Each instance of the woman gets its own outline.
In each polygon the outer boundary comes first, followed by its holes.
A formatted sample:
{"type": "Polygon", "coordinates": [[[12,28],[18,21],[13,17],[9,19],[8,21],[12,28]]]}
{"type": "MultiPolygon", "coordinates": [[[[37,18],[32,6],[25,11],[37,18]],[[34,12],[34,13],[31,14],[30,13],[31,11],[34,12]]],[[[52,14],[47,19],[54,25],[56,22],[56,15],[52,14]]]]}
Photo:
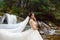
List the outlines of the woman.
{"type": "Polygon", "coordinates": [[[30,40],[43,40],[41,36],[38,31],[38,29],[37,25],[38,27],[36,19],[33,12],[32,11],[29,15],[30,18],[29,23],[31,27],[31,30],[33,30],[32,34],[30,36],[30,40]]]}
{"type": "Polygon", "coordinates": [[[37,25],[36,18],[35,18],[33,13],[30,13],[29,16],[30,18],[29,23],[31,27],[31,29],[29,29],[23,32],[14,32],[16,33],[12,32],[9,32],[4,30],[0,30],[0,40],[43,40],[41,36],[38,31],[37,25]]]}

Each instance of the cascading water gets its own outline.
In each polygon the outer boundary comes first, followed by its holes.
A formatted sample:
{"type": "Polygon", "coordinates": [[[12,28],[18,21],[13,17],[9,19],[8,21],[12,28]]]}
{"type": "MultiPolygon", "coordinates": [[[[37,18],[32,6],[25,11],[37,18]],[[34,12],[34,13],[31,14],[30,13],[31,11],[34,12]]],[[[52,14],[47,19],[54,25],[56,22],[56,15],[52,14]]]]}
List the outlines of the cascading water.
{"type": "Polygon", "coordinates": [[[16,24],[17,22],[17,17],[15,15],[5,14],[2,18],[0,24],[16,24]],[[5,22],[4,23],[4,21],[5,21],[5,22]]]}
{"type": "Polygon", "coordinates": [[[29,20],[29,19],[28,15],[27,17],[23,22],[17,23],[16,22],[16,16],[12,15],[6,14],[7,16],[7,20],[8,24],[0,24],[0,30],[6,30],[7,32],[7,30],[12,32],[16,32],[21,31],[19,32],[23,31],[23,30],[26,26],[29,20]]]}

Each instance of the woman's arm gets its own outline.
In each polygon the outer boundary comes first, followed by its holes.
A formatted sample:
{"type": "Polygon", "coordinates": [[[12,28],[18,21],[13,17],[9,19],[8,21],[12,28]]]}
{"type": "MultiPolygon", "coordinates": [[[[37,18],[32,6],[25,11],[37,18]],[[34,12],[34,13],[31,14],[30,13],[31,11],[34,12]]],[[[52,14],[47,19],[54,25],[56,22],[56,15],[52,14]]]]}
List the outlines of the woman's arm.
{"type": "Polygon", "coordinates": [[[31,22],[30,20],[30,24],[34,30],[37,30],[38,29],[32,20],[31,22]]]}

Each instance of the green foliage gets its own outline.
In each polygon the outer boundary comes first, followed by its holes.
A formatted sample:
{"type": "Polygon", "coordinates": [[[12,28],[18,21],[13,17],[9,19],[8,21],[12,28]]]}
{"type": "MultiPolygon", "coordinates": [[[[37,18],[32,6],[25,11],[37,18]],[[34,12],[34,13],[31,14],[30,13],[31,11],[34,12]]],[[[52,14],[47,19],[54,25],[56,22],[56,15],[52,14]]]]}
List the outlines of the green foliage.
{"type": "MultiPolygon", "coordinates": [[[[18,15],[18,16],[26,16],[28,12],[29,13],[30,11],[34,11],[34,12],[36,15],[39,15],[39,14],[51,14],[51,15],[54,15],[54,16],[56,20],[60,20],[60,1],[59,0],[28,0],[26,1],[24,0],[24,2],[27,2],[22,4],[22,5],[25,5],[26,4],[26,7],[21,7],[20,5],[19,7],[17,6],[18,3],[17,3],[17,0],[4,0],[3,2],[0,2],[0,15],[2,15],[1,13],[3,13],[4,10],[8,10],[9,13],[18,15]]],[[[18,0],[19,1],[19,4],[21,4],[20,2],[20,0],[18,0]]],[[[39,16],[39,17],[43,17],[43,16],[39,16]]],[[[22,0],[21,1],[22,1],[22,0]]]]}
{"type": "Polygon", "coordinates": [[[31,0],[31,2],[41,2],[38,0],[31,0]]]}
{"type": "Polygon", "coordinates": [[[4,15],[3,12],[0,12],[0,16],[3,16],[4,15]]]}
{"type": "Polygon", "coordinates": [[[7,7],[4,2],[0,2],[0,12],[4,12],[2,11],[7,10],[7,7]]]}

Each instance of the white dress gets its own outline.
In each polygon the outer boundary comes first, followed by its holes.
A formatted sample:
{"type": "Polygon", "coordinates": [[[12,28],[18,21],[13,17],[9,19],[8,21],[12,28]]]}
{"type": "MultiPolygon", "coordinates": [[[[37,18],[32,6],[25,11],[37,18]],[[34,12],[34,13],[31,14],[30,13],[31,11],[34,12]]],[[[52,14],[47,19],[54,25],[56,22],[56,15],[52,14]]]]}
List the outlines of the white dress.
{"type": "MultiPolygon", "coordinates": [[[[31,23],[29,21],[30,27],[31,25],[31,29],[30,32],[32,30],[34,32],[31,32],[28,38],[28,40],[43,40],[43,39],[39,32],[37,31],[39,30],[34,30],[32,27],[31,23]]],[[[34,22],[35,26],[37,26],[37,22],[36,22],[32,20],[29,20],[34,22]]]]}
{"type": "Polygon", "coordinates": [[[18,32],[14,33],[2,30],[0,30],[0,40],[43,40],[43,39],[39,33],[38,30],[34,30],[31,26],[31,29],[29,29],[23,32],[18,32]],[[3,31],[3,32],[2,33],[2,31],[3,31]]]}

